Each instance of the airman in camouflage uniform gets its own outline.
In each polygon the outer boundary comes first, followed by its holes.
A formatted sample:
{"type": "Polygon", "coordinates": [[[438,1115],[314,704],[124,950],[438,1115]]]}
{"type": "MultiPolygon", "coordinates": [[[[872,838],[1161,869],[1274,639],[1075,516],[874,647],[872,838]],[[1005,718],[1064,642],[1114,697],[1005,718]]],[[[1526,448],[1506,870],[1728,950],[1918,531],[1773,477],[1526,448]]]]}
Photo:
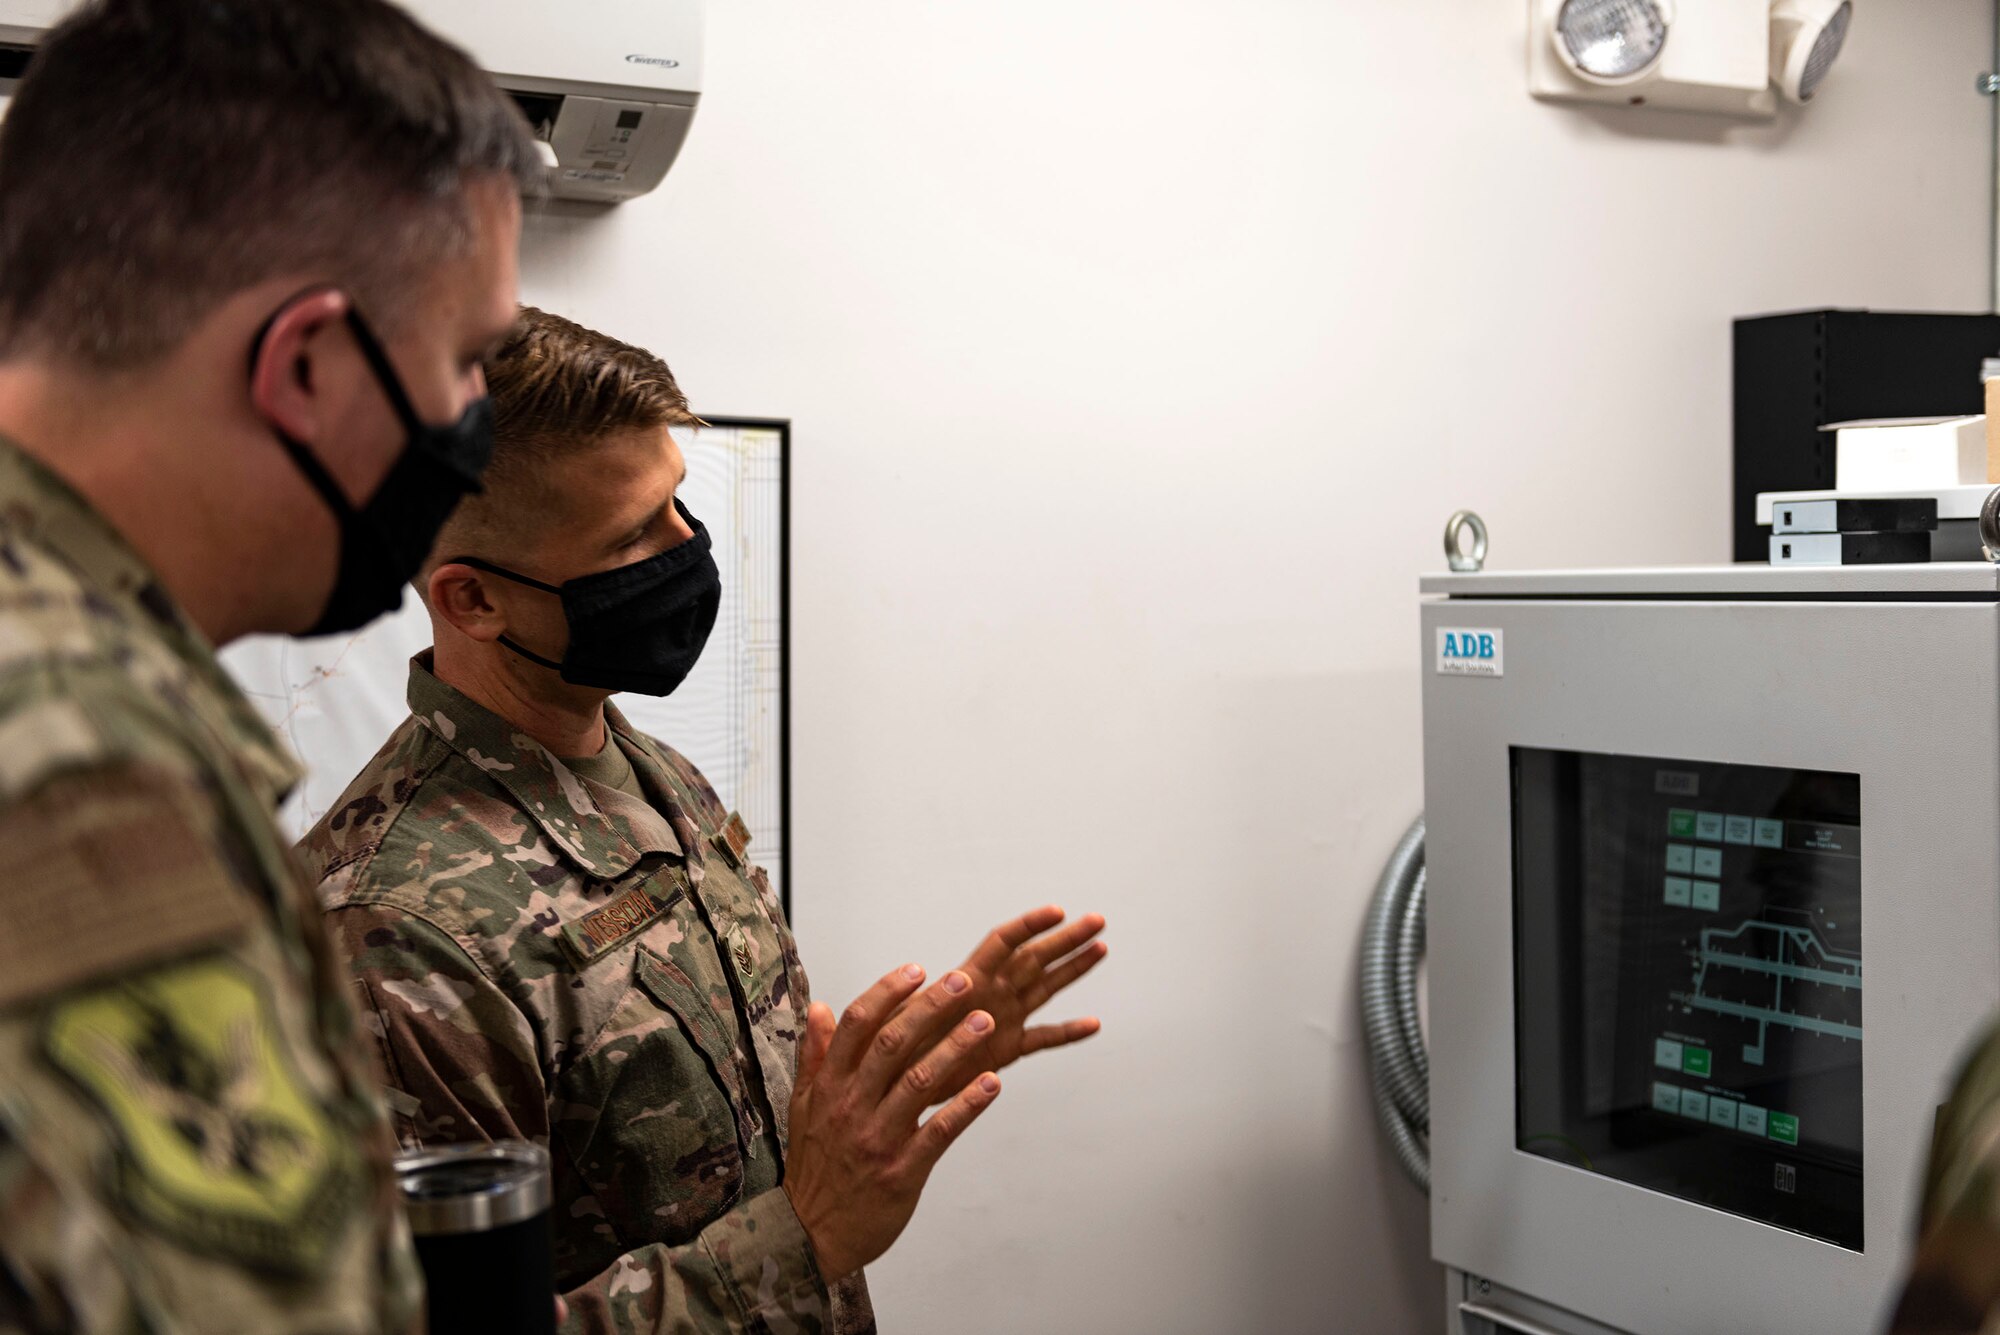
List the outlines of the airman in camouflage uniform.
{"type": "Polygon", "coordinates": [[[1893,1335],[2000,1335],[2000,1026],[1993,1027],[1966,1064],[1945,1107],[1940,1111],[1924,1186],[1918,1252],[1892,1324],[1893,1335]]]}
{"type": "Polygon", "coordinates": [[[292,763],[141,560],[79,496],[15,447],[0,442],[0,842],[9,862],[0,890],[8,930],[0,936],[0,1330],[161,1331],[189,1329],[367,1331],[406,1329],[416,1313],[417,1280],[387,1163],[394,1146],[378,1111],[371,1073],[309,893],[271,813],[298,776],[292,763]]]}
{"type": "MultiPolygon", "coordinates": [[[[747,839],[695,768],[606,709],[613,744],[629,764],[636,793],[586,778],[518,729],[444,684],[420,661],[412,665],[408,719],[303,843],[382,1051],[396,1127],[406,1145],[518,1136],[547,1144],[553,1162],[558,1280],[579,1325],[645,1331],[828,1330],[826,1286],[779,1183],[796,1053],[808,997],[805,977],[769,881],[746,857],[747,839]]],[[[842,1328],[872,1325],[858,1311],[842,1328]]]]}
{"type": "Polygon", "coordinates": [[[411,670],[411,714],[303,845],[380,1049],[398,1132],[409,1146],[520,1136],[546,1144],[553,1163],[557,1273],[576,1331],[857,1333],[874,1328],[861,1273],[905,1228],[932,1164],[1000,1090],[995,1072],[1024,1054],[1090,1037],[1095,1019],[1033,1027],[1026,1018],[1103,958],[1102,919],[1043,908],[995,930],[966,963],[920,993],[922,968],[898,968],[834,1017],[810,998],[792,937],[766,875],[749,860],[747,832],[685,758],[632,728],[608,699],[615,690],[671,692],[699,654],[719,596],[706,534],[677,498],[687,469],[668,428],[695,422],[666,365],[644,351],[531,308],[487,367],[496,442],[486,493],[453,517],[422,583],[437,643],[411,670]]]}
{"type": "Polygon", "coordinates": [[[521,113],[466,56],[381,0],[89,0],[46,32],[0,128],[0,877],[0,1333],[382,1335],[422,1324],[421,1280],[390,1164],[395,1145],[339,957],[274,813],[299,772],[214,657],[214,647],[248,634],[355,628],[395,605],[457,499],[476,486],[489,451],[480,358],[512,324],[521,194],[545,173],[521,113]]]}

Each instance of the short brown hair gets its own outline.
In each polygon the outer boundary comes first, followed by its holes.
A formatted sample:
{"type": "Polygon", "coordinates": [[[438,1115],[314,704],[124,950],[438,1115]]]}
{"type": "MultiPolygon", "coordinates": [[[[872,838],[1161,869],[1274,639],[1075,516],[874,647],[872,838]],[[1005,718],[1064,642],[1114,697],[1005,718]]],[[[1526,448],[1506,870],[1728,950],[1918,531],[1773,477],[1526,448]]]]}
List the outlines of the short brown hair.
{"type": "Polygon", "coordinates": [[[463,188],[474,177],[497,174],[532,194],[544,173],[525,117],[467,56],[384,0],[93,0],[53,29],[36,53],[0,131],[0,355],[42,355],[98,367],[137,366],[171,350],[224,299],[245,287],[293,272],[347,287],[378,322],[394,325],[400,300],[429,266],[469,242],[471,223],[463,188]]]}
{"type": "Polygon", "coordinates": [[[702,425],[665,361],[649,351],[536,308],[523,305],[511,331],[483,366],[494,422],[494,448],[481,495],[467,498],[458,508],[436,550],[444,560],[448,551],[467,551],[506,538],[550,510],[541,483],[542,467],[551,459],[590,448],[616,433],[702,425]]]}
{"type": "Polygon", "coordinates": [[[510,333],[484,366],[492,403],[495,440],[493,470],[503,475],[532,466],[551,453],[587,445],[613,432],[700,425],[667,363],[651,352],[537,308],[524,305],[510,333]]]}
{"type": "Polygon", "coordinates": [[[667,364],[654,353],[526,304],[502,344],[486,361],[485,374],[494,412],[495,432],[502,449],[532,449],[617,430],[700,425],[667,364]]]}

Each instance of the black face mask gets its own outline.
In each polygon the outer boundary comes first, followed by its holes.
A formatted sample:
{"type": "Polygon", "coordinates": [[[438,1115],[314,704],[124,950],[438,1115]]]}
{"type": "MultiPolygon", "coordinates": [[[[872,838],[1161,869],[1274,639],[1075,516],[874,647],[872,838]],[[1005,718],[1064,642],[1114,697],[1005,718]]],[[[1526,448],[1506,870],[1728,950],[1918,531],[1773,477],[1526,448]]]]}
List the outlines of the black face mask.
{"type": "Polygon", "coordinates": [[[719,610],[721,587],[708,532],[676,498],[675,506],[694,536],[648,559],[552,585],[474,557],[456,557],[454,561],[560,596],[568,625],[569,645],[560,663],[534,653],[504,635],[498,642],[532,662],[558,671],[565,682],[586,687],[659,696],[671,694],[689,674],[704,648],[719,610]]]}
{"type": "MultiPolygon", "coordinates": [[[[493,450],[491,407],[485,396],[471,402],[456,422],[438,426],[421,421],[382,346],[357,311],[350,307],[345,318],[366,361],[408,437],[403,451],[365,505],[357,509],[309,447],[280,429],[273,429],[297,468],[333,513],[339,525],[340,551],[336,580],[319,619],[305,635],[323,635],[356,629],[400,605],[404,586],[417,573],[450,515],[464,496],[477,491],[493,450]]],[[[261,330],[252,351],[253,365],[265,335],[261,330]]]]}

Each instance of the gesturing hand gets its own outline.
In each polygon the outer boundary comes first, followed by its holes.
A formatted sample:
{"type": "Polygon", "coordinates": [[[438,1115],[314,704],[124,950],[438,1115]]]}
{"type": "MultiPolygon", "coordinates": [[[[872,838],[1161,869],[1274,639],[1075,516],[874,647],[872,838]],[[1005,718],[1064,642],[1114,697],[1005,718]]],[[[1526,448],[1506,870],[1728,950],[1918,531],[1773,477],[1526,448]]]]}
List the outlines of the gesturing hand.
{"type": "Polygon", "coordinates": [[[1102,1027],[1095,1017],[1029,1027],[1027,1021],[1051,999],[1096,967],[1108,955],[1108,945],[1095,939],[1106,925],[1104,917],[1092,913],[1056,930],[1066,917],[1062,908],[1048,905],[992,930],[957,971],[970,979],[969,990],[956,998],[959,1006],[982,1008],[994,1018],[994,1031],[974,1056],[983,1066],[998,1071],[1027,1054],[1074,1043],[1095,1035],[1102,1027]]]}
{"type": "MultiPolygon", "coordinates": [[[[952,991],[942,982],[913,997],[925,975],[913,964],[884,977],[848,1007],[836,1028],[831,1010],[821,1003],[810,1007],[791,1107],[784,1189],[812,1244],[823,1278],[833,1283],[882,1255],[907,1225],[930,1173],[942,1154],[999,1093],[1000,1080],[988,1070],[962,1085],[944,1085],[945,1075],[969,1059],[993,1029],[993,1016],[978,1010],[956,1021],[965,987],[952,991]],[[933,1102],[945,1103],[926,1120],[918,1120],[933,1102]]],[[[944,982],[965,983],[955,971],[944,982]]]]}

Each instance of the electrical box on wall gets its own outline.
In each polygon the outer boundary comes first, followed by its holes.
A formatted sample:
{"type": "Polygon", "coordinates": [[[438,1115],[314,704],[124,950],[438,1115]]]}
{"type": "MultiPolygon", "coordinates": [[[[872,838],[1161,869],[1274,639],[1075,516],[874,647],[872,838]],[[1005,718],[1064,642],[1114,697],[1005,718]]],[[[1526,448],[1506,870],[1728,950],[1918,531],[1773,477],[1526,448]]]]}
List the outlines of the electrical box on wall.
{"type": "Polygon", "coordinates": [[[1655,0],[1657,55],[1634,70],[1593,77],[1581,67],[1559,26],[1567,0],[1529,0],[1528,62],[1530,91],[1535,98],[1552,101],[1642,106],[1707,113],[1750,119],[1769,119],[1777,113],[1778,97],[1771,84],[1771,0],[1655,0]]]}
{"type": "MultiPolygon", "coordinates": [[[[588,6],[559,6],[540,0],[402,0],[414,18],[466,50],[523,109],[551,165],[550,190],[558,198],[616,202],[648,193],[661,183],[685,140],[700,96],[705,0],[592,0],[588,6]]],[[[31,64],[36,46],[78,0],[0,0],[0,107],[31,64]]]]}

